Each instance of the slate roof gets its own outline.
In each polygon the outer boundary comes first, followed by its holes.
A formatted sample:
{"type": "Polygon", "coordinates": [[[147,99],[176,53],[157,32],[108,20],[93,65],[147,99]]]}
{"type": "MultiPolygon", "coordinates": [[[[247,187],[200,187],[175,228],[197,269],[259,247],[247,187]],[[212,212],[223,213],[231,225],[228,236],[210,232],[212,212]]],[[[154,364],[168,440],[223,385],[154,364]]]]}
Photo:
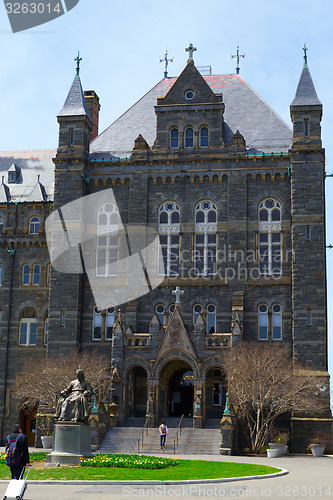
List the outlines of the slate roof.
{"type": "Polygon", "coordinates": [[[80,79],[80,77],[76,74],[63,107],[61,111],[58,114],[58,116],[88,116],[90,119],[87,109],[84,97],[84,95],[80,79]]]}
{"type": "MultiPolygon", "coordinates": [[[[223,136],[225,143],[230,143],[233,135],[238,129],[244,137],[249,152],[287,152],[291,145],[292,135],[291,129],[277,114],[246,82],[240,75],[231,74],[231,75],[203,76],[214,92],[223,94],[223,100],[225,104],[223,136]]],[[[157,103],[157,96],[165,95],[178,78],[164,78],[154,87],[96,138],[92,141],[90,150],[92,159],[98,158],[129,157],[135,140],[140,133],[152,147],[156,134],[156,118],[154,107],[157,103]]]]}
{"type": "Polygon", "coordinates": [[[295,98],[291,104],[291,106],[296,106],[301,105],[299,106],[310,105],[320,105],[322,104],[317,95],[308,66],[304,65],[300,78],[296,92],[295,98]]]}
{"type": "Polygon", "coordinates": [[[45,150],[41,151],[0,152],[0,179],[1,183],[0,190],[0,202],[4,202],[8,201],[15,202],[34,202],[52,201],[54,194],[54,164],[52,159],[56,154],[56,150],[45,150]],[[13,170],[12,165],[14,164],[20,170],[20,176],[15,183],[8,183],[8,171],[13,170]]]}

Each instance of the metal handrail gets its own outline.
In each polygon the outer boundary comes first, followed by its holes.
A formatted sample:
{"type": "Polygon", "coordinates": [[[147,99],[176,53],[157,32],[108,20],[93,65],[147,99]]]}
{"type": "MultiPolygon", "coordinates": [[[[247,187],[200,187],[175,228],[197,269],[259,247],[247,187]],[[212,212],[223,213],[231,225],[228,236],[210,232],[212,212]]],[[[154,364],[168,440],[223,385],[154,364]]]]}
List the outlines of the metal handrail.
{"type": "Polygon", "coordinates": [[[146,435],[148,435],[148,427],[149,417],[146,417],[146,420],[144,425],[139,432],[138,443],[138,453],[140,453],[140,437],[141,439],[141,449],[144,445],[144,432],[146,428],[146,435]]]}
{"type": "Polygon", "coordinates": [[[176,443],[177,441],[177,447],[179,443],[178,437],[178,433],[181,437],[182,428],[181,427],[182,421],[184,417],[184,414],[182,414],[178,425],[177,427],[176,434],[174,440],[174,455],[176,452],[176,443]]]}

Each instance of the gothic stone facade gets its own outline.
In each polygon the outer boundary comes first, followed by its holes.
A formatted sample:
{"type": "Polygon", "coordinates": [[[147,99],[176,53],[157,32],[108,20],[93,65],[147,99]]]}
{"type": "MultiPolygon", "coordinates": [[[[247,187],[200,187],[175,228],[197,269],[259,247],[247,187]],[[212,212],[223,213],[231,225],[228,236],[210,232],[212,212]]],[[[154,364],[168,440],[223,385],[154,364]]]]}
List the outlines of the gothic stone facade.
{"type": "MultiPolygon", "coordinates": [[[[59,144],[56,152],[39,152],[36,156],[19,153],[0,158],[3,176],[0,196],[1,260],[0,406],[3,438],[17,416],[12,391],[18,367],[27,356],[35,364],[41,357],[67,354],[78,350],[100,353],[109,359],[112,372],[112,398],[118,404],[117,421],[119,426],[129,417],[149,416],[151,424],[156,424],[159,418],[183,414],[193,416],[193,427],[202,427],[209,418],[222,418],[228,381],[224,372],[224,356],[236,343],[244,341],[280,343],[289,347],[291,356],[328,379],[327,364],[324,163],[320,126],[322,111],[307,65],[303,69],[291,109],[291,130],[246,83],[239,75],[201,76],[191,57],[179,78],[165,78],[106,130],[98,136],[99,100],[93,91],[84,92],[77,74],[59,116],[59,144]],[[142,296],[115,307],[111,291],[105,309],[96,303],[86,273],[65,273],[50,267],[45,231],[45,218],[68,203],[111,188],[116,200],[95,207],[97,224],[107,227],[116,224],[149,226],[159,233],[164,257],[156,265],[165,264],[166,274],[161,285],[142,296]],[[173,292],[177,285],[184,292],[177,306],[173,292]]],[[[100,233],[95,242],[95,254],[105,276],[114,274],[114,260],[121,258],[111,238],[100,233]]],[[[331,429],[329,402],[321,419],[291,418],[294,451],[311,427],[331,429]]]]}

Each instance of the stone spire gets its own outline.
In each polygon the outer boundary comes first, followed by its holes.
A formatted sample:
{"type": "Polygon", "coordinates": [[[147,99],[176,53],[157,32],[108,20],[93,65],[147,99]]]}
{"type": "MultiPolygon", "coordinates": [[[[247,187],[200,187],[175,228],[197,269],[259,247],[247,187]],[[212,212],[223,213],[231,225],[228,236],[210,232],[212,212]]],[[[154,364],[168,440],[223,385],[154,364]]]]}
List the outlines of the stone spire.
{"type": "Polygon", "coordinates": [[[80,78],[78,74],[76,74],[63,107],[61,111],[58,113],[58,117],[67,116],[86,116],[90,119],[88,111],[86,105],[83,91],[80,78]]]}
{"type": "Polygon", "coordinates": [[[291,104],[291,106],[304,106],[313,105],[317,106],[322,104],[317,95],[307,63],[305,63],[303,68],[298,85],[296,92],[295,98],[291,104]]]}

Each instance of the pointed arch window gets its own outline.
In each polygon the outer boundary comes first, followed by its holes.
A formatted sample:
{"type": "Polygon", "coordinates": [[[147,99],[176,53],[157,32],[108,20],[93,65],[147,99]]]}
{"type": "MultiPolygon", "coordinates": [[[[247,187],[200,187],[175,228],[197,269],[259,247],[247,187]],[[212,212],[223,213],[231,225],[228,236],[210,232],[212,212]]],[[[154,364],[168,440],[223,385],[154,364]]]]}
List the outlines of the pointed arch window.
{"type": "Polygon", "coordinates": [[[198,303],[193,306],[193,325],[194,325],[199,315],[203,313],[203,306],[200,304],[198,303]]]}
{"type": "Polygon", "coordinates": [[[174,149],[178,149],[179,147],[179,133],[177,128],[172,128],[170,132],[170,148],[174,149]]]}
{"type": "Polygon", "coordinates": [[[159,222],[158,229],[161,249],[162,257],[158,263],[158,272],[160,275],[173,276],[177,276],[179,272],[180,242],[180,208],[178,204],[173,201],[167,201],[160,206],[159,211],[159,222]]]}
{"type": "Polygon", "coordinates": [[[280,304],[274,304],[272,307],[272,339],[275,340],[282,340],[282,309],[280,304]]]}
{"type": "Polygon", "coordinates": [[[216,333],[216,308],[215,304],[208,304],[206,308],[206,333],[209,334],[216,333]]]}
{"type": "Polygon", "coordinates": [[[282,244],[281,221],[281,208],[280,203],[276,200],[269,198],[261,202],[259,206],[259,231],[258,252],[259,268],[260,274],[272,275],[281,274],[282,270],[282,244]]]}
{"type": "Polygon", "coordinates": [[[165,306],[162,304],[157,304],[155,308],[155,313],[157,316],[162,326],[163,325],[165,324],[165,306]]]}
{"type": "Polygon", "coordinates": [[[31,218],[29,226],[29,233],[32,235],[38,235],[38,234],[40,227],[40,220],[38,217],[35,217],[31,218]]]}
{"type": "Polygon", "coordinates": [[[92,340],[98,341],[101,340],[102,334],[102,311],[100,307],[96,305],[94,308],[93,313],[93,325],[92,340]]]}
{"type": "Polygon", "coordinates": [[[194,133],[193,128],[189,127],[185,129],[185,148],[193,148],[194,146],[194,133]]]}
{"type": "Polygon", "coordinates": [[[30,268],[27,264],[23,266],[22,273],[22,285],[26,286],[30,285],[30,268]]]}
{"type": "Polygon", "coordinates": [[[98,210],[97,219],[97,234],[96,257],[96,276],[117,276],[118,247],[118,230],[120,222],[120,219],[118,207],[112,203],[106,203],[98,210]]]}
{"type": "Polygon", "coordinates": [[[209,140],[208,129],[207,127],[201,127],[199,135],[199,147],[202,148],[208,148],[209,144],[209,140]]]}
{"type": "Polygon", "coordinates": [[[36,313],[32,309],[27,311],[23,312],[22,316],[20,320],[19,329],[19,344],[22,346],[32,346],[36,345],[37,337],[37,324],[36,313]]]}
{"type": "Polygon", "coordinates": [[[266,304],[260,304],[258,308],[258,318],[259,336],[259,340],[268,340],[268,308],[266,304]]]}
{"type": "Polygon", "coordinates": [[[195,275],[215,275],[217,271],[216,265],[217,249],[217,211],[216,206],[211,200],[204,200],[197,204],[195,212],[195,231],[194,254],[195,275]]]}
{"type": "Polygon", "coordinates": [[[110,305],[106,308],[105,327],[105,340],[112,340],[113,326],[114,326],[115,318],[115,307],[114,307],[110,305]]]}
{"type": "Polygon", "coordinates": [[[33,267],[33,273],[32,282],[34,286],[38,286],[40,283],[40,266],[39,264],[35,264],[33,267]]]}

